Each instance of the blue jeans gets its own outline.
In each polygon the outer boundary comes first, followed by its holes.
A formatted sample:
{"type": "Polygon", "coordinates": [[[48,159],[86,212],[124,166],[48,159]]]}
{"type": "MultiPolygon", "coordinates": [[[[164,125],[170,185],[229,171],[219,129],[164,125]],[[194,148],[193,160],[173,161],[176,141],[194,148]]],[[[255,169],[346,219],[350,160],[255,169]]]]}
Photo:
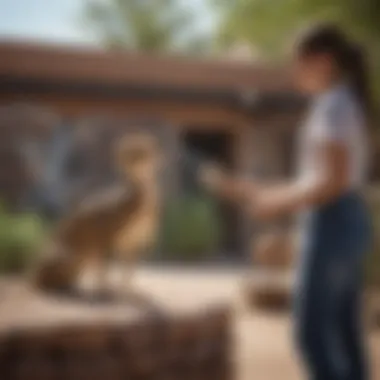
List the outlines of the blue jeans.
{"type": "Polygon", "coordinates": [[[303,216],[301,258],[295,294],[295,327],[297,344],[309,375],[310,380],[364,380],[368,378],[360,315],[360,299],[362,280],[362,271],[365,254],[368,250],[370,241],[370,223],[367,211],[360,197],[354,193],[349,193],[330,203],[307,213],[303,216]]]}

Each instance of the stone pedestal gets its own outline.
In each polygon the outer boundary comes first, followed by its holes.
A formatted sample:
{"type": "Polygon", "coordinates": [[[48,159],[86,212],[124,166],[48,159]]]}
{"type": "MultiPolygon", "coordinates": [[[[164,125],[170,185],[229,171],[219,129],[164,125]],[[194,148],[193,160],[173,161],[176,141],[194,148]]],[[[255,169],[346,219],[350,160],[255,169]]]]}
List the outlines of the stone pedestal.
{"type": "Polygon", "coordinates": [[[194,305],[190,308],[178,310],[174,307],[164,310],[153,309],[141,306],[122,304],[98,305],[78,304],[67,301],[60,301],[24,292],[17,293],[17,299],[13,296],[6,297],[1,307],[3,313],[0,323],[0,372],[2,380],[83,380],[87,379],[96,380],[151,380],[232,380],[230,357],[230,322],[229,311],[224,307],[205,305],[194,305]]]}

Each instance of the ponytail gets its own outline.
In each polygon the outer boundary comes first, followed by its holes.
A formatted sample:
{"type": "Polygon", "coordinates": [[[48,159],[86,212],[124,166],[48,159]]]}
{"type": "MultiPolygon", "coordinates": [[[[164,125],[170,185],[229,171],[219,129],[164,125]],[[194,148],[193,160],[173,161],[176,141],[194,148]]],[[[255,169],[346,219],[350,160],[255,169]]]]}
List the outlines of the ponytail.
{"type": "Polygon", "coordinates": [[[347,50],[347,58],[345,63],[348,79],[355,93],[357,98],[361,105],[369,122],[371,121],[373,112],[372,106],[370,84],[370,80],[368,74],[368,69],[366,57],[361,47],[352,43],[347,50]]]}

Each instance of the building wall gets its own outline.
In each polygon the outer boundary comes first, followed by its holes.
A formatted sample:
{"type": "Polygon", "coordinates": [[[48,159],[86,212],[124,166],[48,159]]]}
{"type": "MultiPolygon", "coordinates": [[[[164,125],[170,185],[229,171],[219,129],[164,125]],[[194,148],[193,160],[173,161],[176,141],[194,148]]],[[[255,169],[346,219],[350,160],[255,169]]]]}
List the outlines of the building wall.
{"type": "MultiPolygon", "coordinates": [[[[291,132],[295,122],[294,117],[284,116],[275,119],[257,118],[232,110],[210,105],[205,106],[201,105],[194,106],[165,102],[150,103],[136,100],[118,101],[106,99],[99,99],[67,98],[56,96],[45,97],[40,95],[28,98],[28,104],[44,105],[44,109],[51,110],[74,129],[84,128],[85,123],[90,134],[94,130],[94,135],[100,131],[106,131],[107,139],[119,135],[143,126],[158,136],[162,142],[167,156],[167,166],[163,176],[164,194],[169,198],[179,193],[181,186],[181,169],[180,158],[184,134],[190,130],[202,133],[213,131],[227,131],[231,136],[231,151],[234,171],[237,175],[273,179],[280,178],[285,175],[284,161],[284,142],[291,132]]],[[[252,222],[247,214],[241,209],[237,209],[239,226],[238,233],[244,250],[248,252],[249,244],[252,234],[252,222]]],[[[87,168],[85,173],[100,173],[101,162],[106,162],[109,149],[102,146],[106,137],[102,137],[94,146],[91,162],[91,166],[94,170],[87,168]]],[[[19,104],[23,99],[21,94],[1,99],[3,104],[19,104]]],[[[90,153],[91,147],[81,146],[90,153]]],[[[18,137],[21,142],[23,132],[18,137]]],[[[4,184],[3,188],[12,187],[4,184]]]]}

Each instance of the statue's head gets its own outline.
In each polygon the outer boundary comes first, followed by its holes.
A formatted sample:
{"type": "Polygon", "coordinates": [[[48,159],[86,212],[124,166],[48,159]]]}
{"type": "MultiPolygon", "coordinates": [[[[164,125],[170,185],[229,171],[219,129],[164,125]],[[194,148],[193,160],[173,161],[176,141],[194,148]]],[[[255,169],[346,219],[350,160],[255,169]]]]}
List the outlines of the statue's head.
{"type": "Polygon", "coordinates": [[[144,180],[155,179],[162,162],[162,153],[157,138],[150,134],[144,133],[135,133],[133,134],[127,135],[119,141],[116,148],[117,162],[121,171],[133,179],[144,180]]]}

